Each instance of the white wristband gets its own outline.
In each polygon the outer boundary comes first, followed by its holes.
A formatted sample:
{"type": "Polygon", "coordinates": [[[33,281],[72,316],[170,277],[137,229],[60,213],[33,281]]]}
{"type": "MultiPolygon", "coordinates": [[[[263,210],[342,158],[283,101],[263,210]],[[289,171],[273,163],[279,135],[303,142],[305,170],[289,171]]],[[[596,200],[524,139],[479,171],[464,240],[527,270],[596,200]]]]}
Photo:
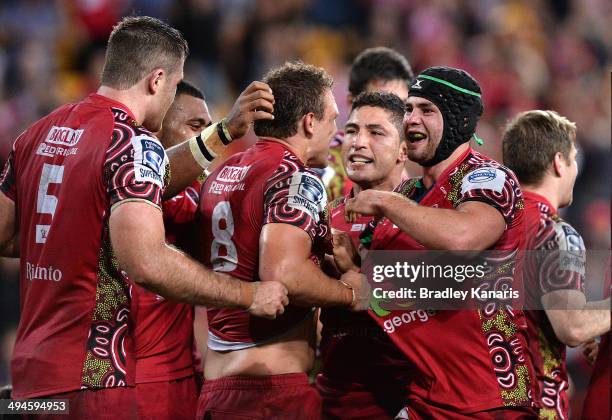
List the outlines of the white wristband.
{"type": "Polygon", "coordinates": [[[212,161],[216,158],[216,154],[207,148],[205,144],[206,140],[214,133],[216,132],[217,123],[210,126],[206,128],[203,132],[189,140],[189,144],[192,155],[196,161],[201,167],[204,171],[211,165],[212,161]]]}

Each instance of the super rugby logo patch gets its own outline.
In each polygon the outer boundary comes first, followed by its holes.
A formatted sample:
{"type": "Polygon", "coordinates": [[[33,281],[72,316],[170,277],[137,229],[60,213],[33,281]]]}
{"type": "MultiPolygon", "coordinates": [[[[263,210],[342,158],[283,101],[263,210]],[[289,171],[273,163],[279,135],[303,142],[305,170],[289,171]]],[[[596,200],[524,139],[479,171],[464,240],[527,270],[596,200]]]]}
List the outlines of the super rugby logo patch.
{"type": "Polygon", "coordinates": [[[136,181],[141,182],[151,182],[163,189],[163,185],[164,174],[168,161],[168,159],[163,148],[157,139],[144,135],[132,137],[131,141],[134,151],[134,168],[136,181]]]}
{"type": "Polygon", "coordinates": [[[305,172],[299,172],[292,175],[288,197],[288,203],[289,207],[303,211],[310,215],[316,222],[319,222],[319,213],[323,211],[327,203],[327,199],[325,189],[320,179],[315,175],[305,172]]]}
{"type": "Polygon", "coordinates": [[[484,167],[475,170],[466,175],[462,181],[461,195],[472,190],[479,189],[492,190],[498,193],[501,193],[506,179],[506,173],[497,168],[489,167],[484,167]]]}

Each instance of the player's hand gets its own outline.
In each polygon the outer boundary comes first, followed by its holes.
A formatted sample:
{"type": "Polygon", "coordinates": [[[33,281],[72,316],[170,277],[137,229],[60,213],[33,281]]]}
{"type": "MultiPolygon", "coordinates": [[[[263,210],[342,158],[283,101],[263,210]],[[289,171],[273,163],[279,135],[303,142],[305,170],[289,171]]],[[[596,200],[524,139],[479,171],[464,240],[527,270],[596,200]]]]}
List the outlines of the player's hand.
{"type": "Polygon", "coordinates": [[[350,223],[354,223],[360,215],[373,216],[381,216],[380,204],[384,195],[388,192],[383,192],[369,189],[371,190],[364,190],[360,192],[354,197],[346,200],[345,213],[345,219],[350,223]]]}
{"type": "Polygon", "coordinates": [[[591,339],[591,340],[584,343],[582,345],[583,354],[587,361],[591,366],[594,365],[596,359],[598,354],[599,349],[599,345],[595,339],[591,339]]]}
{"type": "Polygon", "coordinates": [[[360,257],[354,244],[349,235],[345,232],[332,228],[333,253],[336,266],[341,273],[344,273],[350,270],[359,272],[360,268],[360,257]]]}
{"type": "Polygon", "coordinates": [[[247,310],[251,315],[262,317],[270,319],[274,319],[279,315],[284,314],[284,307],[289,303],[288,296],[288,291],[282,283],[274,281],[267,281],[265,282],[257,282],[251,283],[254,289],[253,296],[253,302],[247,310]]]}
{"type": "Polygon", "coordinates": [[[371,288],[365,275],[354,271],[348,271],[341,276],[340,280],[348,284],[352,287],[354,294],[354,301],[350,308],[353,311],[363,311],[368,309],[371,295],[371,288]]]}
{"type": "Polygon", "coordinates": [[[259,120],[270,120],[274,119],[273,111],[274,99],[271,88],[265,82],[254,81],[243,91],[237,99],[225,120],[232,139],[237,139],[244,136],[253,122],[259,120]]]}

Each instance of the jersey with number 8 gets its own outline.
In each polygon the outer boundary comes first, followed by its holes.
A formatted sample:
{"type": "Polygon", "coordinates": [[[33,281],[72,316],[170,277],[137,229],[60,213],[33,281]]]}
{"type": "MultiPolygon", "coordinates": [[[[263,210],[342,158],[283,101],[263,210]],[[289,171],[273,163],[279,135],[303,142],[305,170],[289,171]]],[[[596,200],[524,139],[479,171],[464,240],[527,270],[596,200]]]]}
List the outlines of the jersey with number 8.
{"type": "MultiPolygon", "coordinates": [[[[328,235],[328,225],[322,213],[326,203],[326,194],[322,183],[318,176],[306,168],[298,158],[281,144],[273,141],[262,140],[244,152],[233,156],[208,177],[201,191],[199,213],[201,242],[198,248],[200,260],[209,267],[247,281],[258,281],[259,239],[263,225],[269,223],[288,223],[303,229],[313,241],[313,253],[321,252],[328,235]]],[[[310,313],[310,308],[300,308],[289,305],[282,316],[274,320],[253,317],[244,311],[233,309],[209,309],[209,347],[215,350],[227,350],[249,347],[283,333],[306,317],[310,313]]],[[[315,260],[323,255],[312,255],[315,260]]]]}
{"type": "Polygon", "coordinates": [[[64,106],[35,123],[16,140],[0,181],[0,190],[15,203],[19,231],[20,253],[20,294],[21,314],[11,368],[14,398],[29,398],[79,390],[133,385],[134,379],[133,344],[128,330],[131,299],[130,287],[113,256],[109,235],[108,223],[111,207],[124,200],[142,200],[159,208],[168,159],[158,140],[135,122],[134,117],[125,106],[93,93],[82,102],[64,106]]]}

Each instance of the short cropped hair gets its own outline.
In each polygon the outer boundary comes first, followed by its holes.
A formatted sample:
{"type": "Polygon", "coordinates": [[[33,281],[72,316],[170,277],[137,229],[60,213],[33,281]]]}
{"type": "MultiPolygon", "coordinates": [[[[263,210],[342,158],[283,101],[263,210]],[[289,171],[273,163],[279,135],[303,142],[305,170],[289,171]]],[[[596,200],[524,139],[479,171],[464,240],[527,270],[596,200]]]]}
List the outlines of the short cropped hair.
{"type": "Polygon", "coordinates": [[[189,52],[187,43],[179,31],[158,19],[146,16],[125,17],[114,27],[108,41],[104,66],[101,80],[102,84],[120,90],[127,89],[136,84],[155,68],[162,68],[169,72],[176,70],[177,66],[185,59],[189,52]]]}
{"type": "Polygon", "coordinates": [[[324,69],[298,61],[293,62],[287,62],[283,65],[268,72],[264,77],[263,81],[269,85],[274,95],[274,120],[259,120],[254,123],[254,130],[256,135],[262,137],[271,137],[283,139],[291,137],[297,133],[299,120],[308,113],[312,112],[317,120],[321,120],[324,116],[325,106],[325,92],[333,86],[333,79],[324,69]]]}
{"type": "Polygon", "coordinates": [[[191,83],[185,80],[181,80],[177,85],[176,96],[183,94],[191,96],[200,99],[205,100],[204,94],[201,90],[191,83]]]}
{"type": "Polygon", "coordinates": [[[366,106],[377,107],[383,109],[389,113],[391,117],[391,121],[398,131],[401,140],[405,140],[405,136],[403,126],[403,120],[405,112],[405,104],[397,95],[386,92],[363,92],[354,99],[352,106],[351,113],[360,108],[366,106]]]}
{"type": "Polygon", "coordinates": [[[404,80],[407,88],[414,77],[412,69],[406,58],[395,50],[385,47],[369,48],[360,53],[354,60],[351,68],[349,84],[349,92],[354,96],[356,96],[365,90],[367,86],[371,81],[378,80],[388,81],[397,80],[404,80]]]}
{"type": "Polygon", "coordinates": [[[554,111],[532,110],[521,113],[507,125],[504,131],[502,144],[504,164],[510,168],[516,175],[521,183],[531,185],[538,185],[541,181],[552,162],[556,153],[560,152],[568,161],[576,136],[576,124],[554,111]]]}

